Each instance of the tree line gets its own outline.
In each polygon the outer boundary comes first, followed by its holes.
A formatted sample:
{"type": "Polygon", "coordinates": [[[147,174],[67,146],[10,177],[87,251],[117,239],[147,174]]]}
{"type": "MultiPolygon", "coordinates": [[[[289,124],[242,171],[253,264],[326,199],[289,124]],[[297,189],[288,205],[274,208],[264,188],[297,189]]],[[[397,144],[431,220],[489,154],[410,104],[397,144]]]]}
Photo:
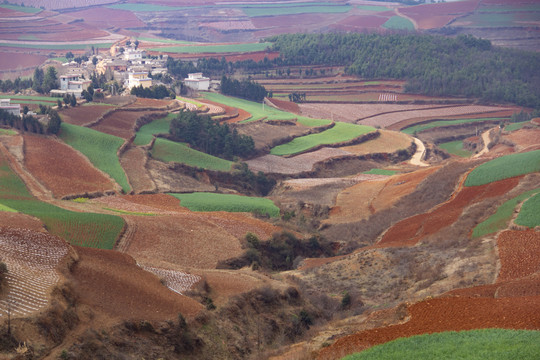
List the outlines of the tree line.
{"type": "Polygon", "coordinates": [[[193,148],[215,156],[231,160],[236,156],[243,157],[249,156],[254,150],[254,141],[250,136],[239,134],[236,129],[231,130],[227,124],[221,124],[207,115],[200,115],[195,112],[189,111],[181,111],[178,116],[171,121],[169,132],[173,140],[183,142],[189,143],[193,148]]]}
{"type": "Polygon", "coordinates": [[[229,95],[238,97],[258,102],[262,101],[267,94],[265,87],[249,79],[239,80],[229,78],[223,75],[221,81],[221,93],[225,95],[229,95]]]}
{"type": "Polygon", "coordinates": [[[5,110],[0,109],[0,125],[7,126],[21,131],[42,134],[56,134],[59,132],[61,124],[61,119],[58,113],[50,107],[40,105],[40,113],[47,115],[48,121],[45,125],[37,118],[31,115],[16,116],[5,110]]]}
{"type": "Polygon", "coordinates": [[[141,85],[132,88],[130,94],[138,97],[158,99],[162,99],[166,97],[170,97],[174,99],[176,95],[172,89],[168,89],[165,85],[155,85],[150,87],[146,87],[146,88],[141,85]]]}

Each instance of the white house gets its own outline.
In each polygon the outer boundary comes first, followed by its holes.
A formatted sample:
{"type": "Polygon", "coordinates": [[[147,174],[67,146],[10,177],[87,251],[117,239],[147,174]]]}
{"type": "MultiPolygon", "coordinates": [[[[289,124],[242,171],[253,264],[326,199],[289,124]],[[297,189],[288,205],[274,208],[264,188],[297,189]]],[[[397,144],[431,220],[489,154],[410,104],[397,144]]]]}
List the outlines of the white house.
{"type": "Polygon", "coordinates": [[[0,109],[4,110],[14,115],[19,116],[20,116],[21,112],[21,108],[20,104],[12,104],[10,103],[11,99],[0,99],[0,109]]]}
{"type": "Polygon", "coordinates": [[[184,83],[186,86],[196,90],[207,91],[208,91],[210,84],[210,79],[206,77],[205,76],[204,78],[202,73],[190,73],[189,75],[188,73],[188,78],[184,79],[184,83]]]}
{"type": "Polygon", "coordinates": [[[68,74],[60,76],[60,90],[51,90],[51,96],[62,96],[68,94],[73,94],[78,97],[81,97],[82,91],[87,90],[91,83],[90,80],[81,79],[79,74],[68,74]]]}
{"type": "Polygon", "coordinates": [[[124,52],[123,54],[124,60],[128,61],[132,61],[132,62],[141,60],[146,54],[144,50],[133,49],[131,48],[127,48],[124,52]]]}
{"type": "Polygon", "coordinates": [[[148,73],[144,72],[131,72],[126,83],[126,88],[130,89],[134,87],[137,87],[141,85],[144,87],[142,88],[147,88],[152,86],[152,79],[148,77],[148,73]]]}

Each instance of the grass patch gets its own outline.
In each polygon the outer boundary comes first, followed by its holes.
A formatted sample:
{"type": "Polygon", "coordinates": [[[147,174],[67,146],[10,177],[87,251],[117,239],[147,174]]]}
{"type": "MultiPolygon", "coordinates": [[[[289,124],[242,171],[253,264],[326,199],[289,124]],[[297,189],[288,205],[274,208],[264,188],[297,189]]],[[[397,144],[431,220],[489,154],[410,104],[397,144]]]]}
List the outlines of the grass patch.
{"type": "Polygon", "coordinates": [[[63,123],[61,127],[60,137],[64,142],[85,155],[97,168],[110,175],[122,188],[124,192],[128,193],[131,189],[126,176],[121,166],[116,153],[125,140],[118,137],[100,132],[89,128],[63,123]]]}
{"type": "Polygon", "coordinates": [[[65,57],[52,57],[54,58],[50,58],[50,60],[55,60],[60,62],[65,63],[69,62],[67,58],[65,57]]]}
{"type": "Polygon", "coordinates": [[[23,6],[14,5],[6,4],[1,4],[0,7],[20,12],[29,13],[34,13],[34,14],[42,11],[42,9],[38,8],[29,7],[23,6]]]}
{"type": "Polygon", "coordinates": [[[537,194],[531,197],[523,204],[516,220],[515,219],[516,224],[533,228],[540,225],[540,194],[537,194]]]}
{"type": "Polygon", "coordinates": [[[344,357],[343,360],[354,360],[375,359],[379,360],[394,359],[406,360],[429,359],[456,359],[481,360],[534,359],[540,352],[540,331],[524,330],[489,329],[456,332],[452,331],[439,333],[418,335],[407,338],[401,338],[368,349],[359,353],[344,357]]]}
{"type": "Polygon", "coordinates": [[[475,186],[487,184],[492,182],[530,173],[540,171],[540,150],[537,150],[524,153],[512,154],[494,159],[475,168],[468,176],[465,182],[465,186],[475,186]]]}
{"type": "Polygon", "coordinates": [[[354,7],[361,10],[379,12],[387,11],[392,10],[389,8],[384,6],[372,5],[358,5],[354,7]]]}
{"type": "Polygon", "coordinates": [[[254,121],[263,119],[274,120],[290,120],[297,119],[298,122],[306,126],[320,126],[328,124],[332,121],[324,119],[316,119],[300,116],[271,107],[265,105],[263,108],[262,104],[238,98],[226,96],[221,94],[213,93],[204,93],[204,98],[209,100],[229,106],[242,109],[250,113],[252,117],[244,122],[254,121]]]}
{"type": "Polygon", "coordinates": [[[505,126],[504,130],[510,132],[518,130],[522,128],[526,125],[528,124],[532,124],[529,120],[521,122],[508,124],[509,125],[505,126]]]}
{"type": "Polygon", "coordinates": [[[477,12],[459,19],[459,23],[467,23],[467,27],[502,27],[523,26],[521,22],[526,21],[537,21],[537,14],[534,12],[524,12],[517,14],[510,12],[505,13],[491,12],[477,12]]]}
{"type": "Polygon", "coordinates": [[[401,29],[414,31],[414,24],[409,20],[400,16],[393,16],[385,22],[382,26],[385,28],[392,29],[401,29]]]}
{"type": "Polygon", "coordinates": [[[0,212],[17,212],[17,211],[11,208],[0,203],[0,212]]]}
{"type": "Polygon", "coordinates": [[[157,214],[152,213],[142,212],[128,211],[126,210],[116,209],[104,207],[103,209],[123,214],[129,215],[148,216],[154,216],[157,214]]]}
{"type": "Polygon", "coordinates": [[[195,44],[199,44],[195,42],[169,39],[157,38],[141,37],[137,39],[140,41],[155,42],[159,43],[176,44],[182,44],[186,45],[195,44]]]}
{"type": "Polygon", "coordinates": [[[216,157],[193,149],[184,143],[176,142],[161,138],[157,138],[151,151],[151,155],[156,159],[166,162],[174,162],[186,164],[190,166],[213,170],[220,171],[230,171],[232,166],[233,162],[216,157]]]}
{"type": "Polygon", "coordinates": [[[199,54],[197,53],[218,53],[241,52],[250,52],[263,51],[273,43],[263,42],[265,43],[247,43],[241,44],[219,45],[198,45],[180,46],[176,46],[153,48],[149,49],[150,51],[154,51],[176,53],[199,54]]]}
{"type": "Polygon", "coordinates": [[[63,99],[58,97],[40,96],[19,95],[0,95],[0,99],[10,99],[14,101],[16,100],[20,100],[41,101],[46,101],[57,102],[58,99],[63,99]]]}
{"type": "Polygon", "coordinates": [[[363,174],[369,174],[382,175],[386,175],[391,176],[396,174],[398,172],[394,170],[378,169],[375,168],[368,171],[363,172],[363,174]]]}
{"type": "Polygon", "coordinates": [[[412,126],[401,130],[403,132],[411,135],[416,132],[420,132],[429,129],[440,127],[458,125],[469,123],[488,121],[499,122],[509,120],[509,118],[474,118],[472,119],[465,119],[447,120],[449,121],[442,120],[434,121],[427,123],[412,126]]]}
{"type": "Polygon", "coordinates": [[[196,108],[200,108],[204,106],[203,104],[193,99],[177,96],[176,99],[180,100],[180,101],[192,104],[196,106],[198,107],[196,108]]]}
{"type": "Polygon", "coordinates": [[[63,45],[53,45],[43,44],[38,42],[34,44],[22,44],[4,43],[0,43],[0,47],[13,47],[17,48],[38,49],[63,50],[83,50],[85,49],[90,50],[92,47],[97,48],[110,48],[112,45],[112,43],[104,43],[82,44],[73,44],[67,43],[63,45]]]}
{"type": "Polygon", "coordinates": [[[440,148],[446,150],[448,153],[456,155],[462,157],[470,157],[472,154],[472,152],[464,149],[463,146],[463,141],[461,140],[457,140],[459,141],[454,141],[442,143],[438,145],[440,148]]]}
{"type": "Polygon", "coordinates": [[[17,133],[17,132],[11,129],[4,129],[0,128],[0,135],[11,135],[9,136],[16,135],[17,133]]]}
{"type": "MultiPolygon", "coordinates": [[[[525,192],[516,197],[505,202],[500,206],[498,208],[495,214],[491,215],[488,219],[479,224],[473,229],[472,238],[480,237],[497,232],[506,228],[511,220],[514,210],[518,204],[535,194],[540,192],[540,188],[525,192]]],[[[536,211],[540,214],[540,209],[536,211]]]]}
{"type": "Polygon", "coordinates": [[[180,200],[180,205],[186,207],[192,211],[206,212],[215,211],[238,212],[253,212],[262,214],[266,214],[272,217],[278,217],[280,212],[279,209],[270,199],[254,197],[243,196],[231,194],[222,194],[199,192],[201,193],[181,194],[170,194],[180,200]]]}
{"type": "Polygon", "coordinates": [[[364,134],[375,131],[373,127],[340,122],[336,122],[335,126],[320,133],[299,137],[294,139],[288,143],[277,146],[271,149],[271,154],[276,155],[293,155],[310,149],[319,145],[329,144],[333,144],[351,140],[364,134]]]}
{"type": "Polygon", "coordinates": [[[160,134],[168,134],[171,121],[176,115],[174,114],[168,114],[165,118],[157,119],[141,127],[137,133],[133,143],[138,146],[147,145],[152,141],[153,135],[160,134]]]}
{"type": "Polygon", "coordinates": [[[32,216],[36,217],[44,223],[49,233],[61,237],[71,244],[75,245],[107,249],[112,249],[121,232],[124,225],[123,219],[116,216],[101,214],[72,212],[38,200],[31,195],[22,181],[10,168],[4,158],[0,156],[0,197],[3,207],[32,216]]]}

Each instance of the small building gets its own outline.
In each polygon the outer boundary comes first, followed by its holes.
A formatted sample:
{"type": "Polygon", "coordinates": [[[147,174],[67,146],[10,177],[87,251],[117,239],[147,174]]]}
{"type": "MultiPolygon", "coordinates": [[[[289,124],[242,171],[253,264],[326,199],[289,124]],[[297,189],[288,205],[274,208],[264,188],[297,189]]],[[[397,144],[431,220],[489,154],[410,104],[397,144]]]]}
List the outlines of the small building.
{"type": "Polygon", "coordinates": [[[127,71],[128,66],[127,62],[123,60],[119,60],[115,59],[116,60],[108,59],[104,59],[96,64],[96,71],[100,74],[106,74],[108,71],[111,75],[113,71],[127,71]]]}
{"type": "Polygon", "coordinates": [[[92,82],[89,80],[81,79],[79,74],[68,74],[60,76],[60,90],[51,90],[51,96],[57,96],[61,97],[67,94],[72,94],[78,97],[81,97],[82,91],[87,90],[92,82]]]}
{"type": "Polygon", "coordinates": [[[205,76],[204,78],[202,73],[190,73],[189,75],[188,73],[188,78],[184,79],[184,84],[188,87],[195,90],[206,91],[208,91],[210,84],[210,79],[206,77],[205,76]]]}
{"type": "Polygon", "coordinates": [[[0,99],[0,109],[6,111],[11,114],[16,116],[20,116],[21,114],[21,105],[19,104],[11,104],[11,99],[0,99]]]}
{"type": "Polygon", "coordinates": [[[146,52],[143,50],[134,49],[130,48],[128,48],[124,51],[123,56],[124,60],[133,62],[135,61],[139,61],[146,56],[146,52]]]}
{"type": "Polygon", "coordinates": [[[152,79],[148,77],[148,73],[144,72],[131,72],[125,85],[127,87],[126,88],[130,89],[134,87],[137,87],[142,85],[143,88],[147,88],[152,86],[152,79]]]}

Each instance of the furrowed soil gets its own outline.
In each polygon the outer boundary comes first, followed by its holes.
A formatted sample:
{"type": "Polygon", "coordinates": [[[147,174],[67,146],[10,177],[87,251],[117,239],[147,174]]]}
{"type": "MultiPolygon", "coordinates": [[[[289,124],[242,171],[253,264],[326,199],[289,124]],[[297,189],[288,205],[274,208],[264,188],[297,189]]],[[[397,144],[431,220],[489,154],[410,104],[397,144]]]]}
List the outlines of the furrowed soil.
{"type": "Polygon", "coordinates": [[[111,179],[97,169],[85,158],[79,153],[63,143],[54,139],[46,137],[34,135],[24,135],[25,166],[32,174],[50,190],[56,198],[61,198],[67,195],[80,194],[98,192],[114,191],[115,186],[111,179]]]}
{"type": "Polygon", "coordinates": [[[268,152],[277,143],[287,142],[285,140],[309,134],[313,129],[298,123],[284,123],[277,125],[261,121],[256,121],[245,124],[240,124],[237,128],[239,134],[247,135],[252,137],[254,141],[256,150],[268,152]]]}
{"type": "Polygon", "coordinates": [[[90,105],[86,106],[71,107],[68,109],[62,109],[59,113],[63,121],[67,123],[80,126],[84,126],[94,121],[107,112],[113,110],[115,107],[108,105],[90,105]]]}
{"type": "Polygon", "coordinates": [[[147,159],[146,152],[144,149],[137,147],[131,147],[120,156],[120,162],[122,167],[126,173],[130,184],[132,187],[134,192],[137,193],[148,191],[154,191],[156,187],[145,166],[147,159]]]}
{"type": "Polygon", "coordinates": [[[134,127],[137,119],[145,115],[151,114],[151,111],[142,111],[138,112],[126,111],[118,111],[106,116],[97,125],[91,126],[92,129],[128,140],[134,133],[134,127]]]}
{"type": "Polygon", "coordinates": [[[375,139],[360,144],[342,147],[339,149],[358,155],[363,155],[371,153],[391,153],[403,149],[407,149],[414,140],[406,134],[398,132],[385,130],[380,130],[380,136],[375,139]]]}

